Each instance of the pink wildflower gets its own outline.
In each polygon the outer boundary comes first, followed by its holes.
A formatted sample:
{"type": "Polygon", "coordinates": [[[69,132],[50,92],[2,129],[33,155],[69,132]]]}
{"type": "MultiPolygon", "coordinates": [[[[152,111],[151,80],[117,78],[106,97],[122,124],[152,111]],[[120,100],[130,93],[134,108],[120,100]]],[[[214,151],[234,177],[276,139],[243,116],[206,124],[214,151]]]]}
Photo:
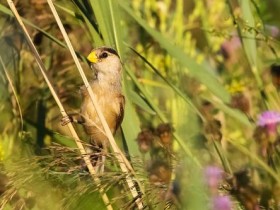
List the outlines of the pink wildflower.
{"type": "Polygon", "coordinates": [[[260,126],[265,127],[267,128],[268,132],[268,133],[275,134],[276,132],[277,125],[280,121],[280,113],[275,111],[265,111],[259,116],[257,124],[260,126]]]}

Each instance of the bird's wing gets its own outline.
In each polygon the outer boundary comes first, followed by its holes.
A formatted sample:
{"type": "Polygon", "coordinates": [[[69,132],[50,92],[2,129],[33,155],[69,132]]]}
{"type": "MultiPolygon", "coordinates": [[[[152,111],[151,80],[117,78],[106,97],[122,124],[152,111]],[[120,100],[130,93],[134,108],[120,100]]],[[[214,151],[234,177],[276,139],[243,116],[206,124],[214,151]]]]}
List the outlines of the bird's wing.
{"type": "Polygon", "coordinates": [[[125,98],[121,93],[118,98],[119,99],[120,109],[119,113],[116,117],[116,129],[115,129],[116,131],[121,124],[123,120],[124,116],[125,100],[125,98]]]}

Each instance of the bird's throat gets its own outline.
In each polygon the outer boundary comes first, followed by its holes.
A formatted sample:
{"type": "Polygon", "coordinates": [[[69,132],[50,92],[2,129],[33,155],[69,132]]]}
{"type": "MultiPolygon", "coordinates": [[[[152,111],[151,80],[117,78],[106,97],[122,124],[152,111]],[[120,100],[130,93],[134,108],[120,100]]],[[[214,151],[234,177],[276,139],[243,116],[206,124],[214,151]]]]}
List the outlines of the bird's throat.
{"type": "Polygon", "coordinates": [[[121,90],[121,80],[120,75],[114,75],[104,74],[100,72],[99,71],[96,75],[95,83],[96,82],[99,86],[100,84],[100,88],[110,89],[117,90],[121,90]]]}

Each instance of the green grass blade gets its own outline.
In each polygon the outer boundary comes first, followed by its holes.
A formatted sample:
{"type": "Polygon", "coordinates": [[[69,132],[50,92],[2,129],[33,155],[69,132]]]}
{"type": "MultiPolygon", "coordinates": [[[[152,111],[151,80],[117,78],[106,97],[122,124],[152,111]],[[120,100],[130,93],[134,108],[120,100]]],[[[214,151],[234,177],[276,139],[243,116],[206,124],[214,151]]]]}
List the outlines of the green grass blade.
{"type": "Polygon", "coordinates": [[[155,115],[156,114],[153,109],[149,106],[141,96],[134,91],[130,89],[127,91],[128,95],[128,96],[133,103],[137,105],[142,109],[148,113],[152,115],[155,115]]]}
{"type": "Polygon", "coordinates": [[[104,44],[108,46],[112,46],[114,42],[113,41],[111,30],[110,22],[109,21],[110,14],[108,10],[108,1],[106,0],[102,1],[98,1],[90,0],[90,3],[93,11],[96,18],[96,21],[98,24],[99,29],[104,41],[104,44]]]}
{"type": "Polygon", "coordinates": [[[121,32],[121,16],[119,13],[119,6],[115,0],[108,0],[109,2],[110,16],[111,18],[112,30],[114,41],[114,42],[119,53],[121,58],[123,58],[124,51],[123,40],[123,36],[121,32]]]}
{"type": "Polygon", "coordinates": [[[189,104],[192,109],[193,110],[199,115],[202,120],[203,118],[203,117],[199,110],[196,107],[188,97],[175,85],[162,75],[148,60],[139,53],[133,49],[131,47],[131,50],[145,62],[160,78],[164,80],[166,84],[168,84],[175,93],[179,96],[188,104],[189,104]]]}
{"type": "Polygon", "coordinates": [[[83,8],[74,2],[75,5],[78,9],[80,13],[78,14],[69,9],[68,9],[61,5],[57,3],[55,3],[55,6],[73,17],[77,17],[77,19],[80,19],[85,23],[90,34],[90,38],[94,43],[97,46],[101,46],[103,45],[103,41],[100,36],[100,35],[96,29],[96,27],[88,17],[87,12],[86,14],[84,9],[83,11],[83,8]]]}
{"type": "Polygon", "coordinates": [[[140,131],[140,121],[135,110],[132,105],[130,101],[127,101],[126,103],[125,110],[125,114],[124,119],[122,125],[123,132],[129,152],[130,155],[135,156],[141,156],[141,154],[138,148],[137,141],[136,143],[136,138],[138,134],[140,131]]]}
{"type": "MultiPolygon", "coordinates": [[[[243,17],[243,21],[245,22],[245,26],[243,26],[245,28],[240,28],[241,35],[243,46],[245,52],[251,67],[251,69],[254,75],[258,85],[258,87],[262,89],[262,83],[261,78],[258,71],[257,62],[257,52],[256,41],[255,22],[251,7],[251,4],[249,0],[239,0],[239,2],[241,9],[243,17]]],[[[243,27],[242,26],[238,26],[241,27],[243,27]]]]}

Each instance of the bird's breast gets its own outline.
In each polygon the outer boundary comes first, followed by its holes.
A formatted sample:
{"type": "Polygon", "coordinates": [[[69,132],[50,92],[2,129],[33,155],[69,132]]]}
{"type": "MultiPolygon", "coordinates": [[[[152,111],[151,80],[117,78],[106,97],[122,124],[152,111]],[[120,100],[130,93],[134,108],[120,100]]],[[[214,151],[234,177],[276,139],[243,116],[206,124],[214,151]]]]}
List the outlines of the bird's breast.
{"type": "MultiPolygon", "coordinates": [[[[116,130],[116,120],[119,115],[120,115],[121,109],[121,102],[119,99],[121,94],[111,90],[112,91],[100,88],[95,88],[97,89],[93,89],[95,98],[102,113],[112,133],[114,134],[116,130]]],[[[94,138],[98,141],[100,141],[98,139],[106,138],[104,134],[97,128],[99,128],[103,130],[103,127],[93,104],[89,96],[84,94],[84,96],[81,108],[81,113],[85,120],[84,127],[86,133],[94,138]]]]}

